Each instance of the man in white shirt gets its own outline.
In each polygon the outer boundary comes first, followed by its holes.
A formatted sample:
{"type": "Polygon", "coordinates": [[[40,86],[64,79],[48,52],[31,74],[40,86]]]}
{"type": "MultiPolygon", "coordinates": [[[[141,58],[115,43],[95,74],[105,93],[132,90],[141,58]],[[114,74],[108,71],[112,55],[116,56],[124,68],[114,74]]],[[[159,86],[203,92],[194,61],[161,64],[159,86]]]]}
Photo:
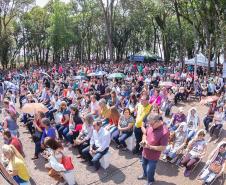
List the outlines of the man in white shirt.
{"type": "Polygon", "coordinates": [[[93,123],[94,130],[90,142],[90,146],[89,146],[82,150],[82,155],[86,162],[88,160],[90,163],[90,165],[94,165],[94,166],[97,171],[100,167],[100,163],[99,160],[108,152],[110,144],[111,139],[110,136],[110,132],[103,128],[102,126],[102,122],[101,121],[97,121],[93,123]]]}

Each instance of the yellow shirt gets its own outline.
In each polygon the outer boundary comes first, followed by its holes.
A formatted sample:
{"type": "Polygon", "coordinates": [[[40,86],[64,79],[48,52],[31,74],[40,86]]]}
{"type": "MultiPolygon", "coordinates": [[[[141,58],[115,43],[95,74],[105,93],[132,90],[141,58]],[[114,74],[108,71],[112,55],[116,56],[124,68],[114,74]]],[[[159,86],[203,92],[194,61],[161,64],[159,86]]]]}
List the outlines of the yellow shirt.
{"type": "Polygon", "coordinates": [[[136,122],[135,126],[138,128],[140,128],[142,125],[143,120],[149,113],[151,109],[151,105],[149,103],[148,105],[144,107],[140,102],[137,106],[137,111],[136,122]]]}
{"type": "Polygon", "coordinates": [[[13,166],[13,170],[15,170],[20,178],[24,180],[24,181],[28,181],[30,177],[26,166],[24,161],[17,157],[16,156],[14,162],[13,166]]]}

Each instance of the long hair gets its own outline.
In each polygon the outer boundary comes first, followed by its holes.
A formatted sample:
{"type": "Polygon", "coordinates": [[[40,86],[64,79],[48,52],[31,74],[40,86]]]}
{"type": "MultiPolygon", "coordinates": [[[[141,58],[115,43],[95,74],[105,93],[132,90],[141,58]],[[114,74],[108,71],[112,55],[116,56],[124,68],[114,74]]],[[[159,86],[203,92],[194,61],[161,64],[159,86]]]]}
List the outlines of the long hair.
{"type": "Polygon", "coordinates": [[[15,167],[15,159],[16,157],[20,159],[24,162],[25,162],[24,158],[23,157],[13,145],[8,145],[4,144],[2,147],[3,154],[10,154],[11,156],[11,158],[9,160],[9,166],[10,164],[13,170],[15,167]]]}

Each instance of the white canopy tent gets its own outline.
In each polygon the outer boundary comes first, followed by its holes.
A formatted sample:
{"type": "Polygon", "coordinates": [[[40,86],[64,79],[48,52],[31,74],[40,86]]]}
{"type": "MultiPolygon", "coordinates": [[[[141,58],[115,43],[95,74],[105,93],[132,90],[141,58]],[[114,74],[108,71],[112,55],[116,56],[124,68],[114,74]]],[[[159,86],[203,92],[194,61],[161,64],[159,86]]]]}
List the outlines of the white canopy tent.
{"type": "MultiPolygon", "coordinates": [[[[198,53],[200,54],[197,54],[197,66],[209,67],[208,66],[208,60],[202,53],[198,53]]],[[[185,64],[190,65],[195,65],[195,57],[191,59],[185,61],[185,64]]],[[[210,67],[214,67],[214,61],[211,61],[210,63],[210,67]]]]}

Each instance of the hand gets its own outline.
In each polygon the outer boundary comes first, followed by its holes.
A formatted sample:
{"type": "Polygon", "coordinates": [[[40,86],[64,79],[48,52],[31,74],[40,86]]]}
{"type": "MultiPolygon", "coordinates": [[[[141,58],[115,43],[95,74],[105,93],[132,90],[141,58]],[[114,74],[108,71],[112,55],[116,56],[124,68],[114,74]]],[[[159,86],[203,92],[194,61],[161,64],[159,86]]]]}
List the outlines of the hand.
{"type": "Polygon", "coordinates": [[[72,135],[73,135],[73,133],[70,129],[69,134],[72,135]]]}
{"type": "Polygon", "coordinates": [[[89,152],[92,156],[93,152],[93,149],[91,147],[89,152]]]}
{"type": "Polygon", "coordinates": [[[41,148],[44,149],[45,149],[45,148],[44,144],[41,144],[41,148]]]}
{"type": "Polygon", "coordinates": [[[147,140],[142,140],[140,143],[141,146],[146,146],[147,144],[147,140]]]}
{"type": "Polygon", "coordinates": [[[144,148],[151,149],[152,149],[152,145],[146,144],[144,147],[144,148]]]}

